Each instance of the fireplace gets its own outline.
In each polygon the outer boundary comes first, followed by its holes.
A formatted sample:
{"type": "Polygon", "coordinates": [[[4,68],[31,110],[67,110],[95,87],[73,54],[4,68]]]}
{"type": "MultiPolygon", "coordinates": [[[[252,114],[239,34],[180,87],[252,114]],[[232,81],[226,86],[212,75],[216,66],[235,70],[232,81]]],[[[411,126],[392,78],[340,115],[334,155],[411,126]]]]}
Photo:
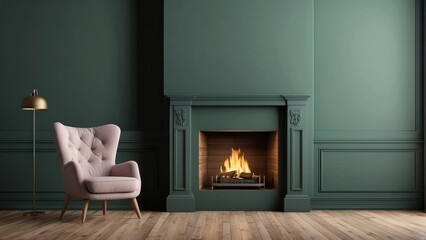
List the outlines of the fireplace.
{"type": "Polygon", "coordinates": [[[199,131],[199,168],[198,172],[199,178],[199,190],[236,189],[256,189],[260,190],[267,189],[278,189],[279,178],[278,143],[278,131],[199,131]]]}
{"type": "Polygon", "coordinates": [[[308,211],[310,207],[310,200],[307,188],[306,164],[309,126],[307,122],[306,102],[309,96],[296,95],[288,96],[281,95],[265,96],[261,95],[247,96],[209,96],[179,95],[170,97],[170,160],[170,193],[167,199],[167,211],[223,210],[263,210],[308,211]]]}

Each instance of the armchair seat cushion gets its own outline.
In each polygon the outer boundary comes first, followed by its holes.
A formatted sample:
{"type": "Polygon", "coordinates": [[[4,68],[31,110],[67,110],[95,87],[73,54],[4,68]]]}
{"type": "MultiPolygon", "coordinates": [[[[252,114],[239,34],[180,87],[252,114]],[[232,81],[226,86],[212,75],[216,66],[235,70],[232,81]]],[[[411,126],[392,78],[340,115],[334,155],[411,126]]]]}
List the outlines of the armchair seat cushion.
{"type": "Polygon", "coordinates": [[[91,177],[84,179],[84,183],[88,190],[92,193],[125,193],[137,191],[138,189],[139,182],[137,178],[129,177],[106,176],[100,177],[91,177]]]}

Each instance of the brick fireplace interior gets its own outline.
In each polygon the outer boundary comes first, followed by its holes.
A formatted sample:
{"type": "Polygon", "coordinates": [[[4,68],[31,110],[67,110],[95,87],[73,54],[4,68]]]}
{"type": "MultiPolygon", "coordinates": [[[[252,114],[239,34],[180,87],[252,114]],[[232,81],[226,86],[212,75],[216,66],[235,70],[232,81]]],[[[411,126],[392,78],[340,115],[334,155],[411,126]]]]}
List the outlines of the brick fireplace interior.
{"type": "Polygon", "coordinates": [[[234,152],[239,151],[240,158],[243,157],[244,161],[250,170],[244,170],[251,173],[254,177],[263,183],[265,183],[265,187],[253,187],[249,184],[240,184],[240,186],[227,186],[226,189],[257,189],[261,190],[265,189],[278,189],[279,178],[278,143],[278,131],[199,131],[199,190],[205,190],[222,189],[225,187],[218,187],[212,188],[212,183],[223,173],[227,172],[225,166],[229,166],[229,162],[232,159],[232,148],[234,152]]]}

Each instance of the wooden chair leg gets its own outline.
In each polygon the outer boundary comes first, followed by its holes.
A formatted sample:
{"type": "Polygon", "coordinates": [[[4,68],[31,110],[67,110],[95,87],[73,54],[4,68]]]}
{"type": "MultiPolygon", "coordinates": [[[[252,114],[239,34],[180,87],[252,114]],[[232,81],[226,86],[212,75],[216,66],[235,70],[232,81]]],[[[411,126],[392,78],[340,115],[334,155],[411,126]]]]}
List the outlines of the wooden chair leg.
{"type": "Polygon", "coordinates": [[[67,196],[65,200],[63,208],[60,215],[60,220],[62,220],[63,216],[65,213],[67,209],[71,199],[71,196],[67,196]]]}
{"type": "Polygon", "coordinates": [[[86,217],[89,204],[89,200],[87,199],[83,199],[83,205],[82,214],[81,223],[84,223],[85,221],[85,219],[86,217]]]}
{"type": "Polygon", "coordinates": [[[102,204],[103,215],[106,215],[107,209],[107,202],[108,201],[104,200],[103,199],[102,204]]]}
{"type": "Polygon", "coordinates": [[[132,198],[131,201],[133,208],[137,215],[139,219],[141,219],[141,215],[138,204],[136,198],[132,198]]]}

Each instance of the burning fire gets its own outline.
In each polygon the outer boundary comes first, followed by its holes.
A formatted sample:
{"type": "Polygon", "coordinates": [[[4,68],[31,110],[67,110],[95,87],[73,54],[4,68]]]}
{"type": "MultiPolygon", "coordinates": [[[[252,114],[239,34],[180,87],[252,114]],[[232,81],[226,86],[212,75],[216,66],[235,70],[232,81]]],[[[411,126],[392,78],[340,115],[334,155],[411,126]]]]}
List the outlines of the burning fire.
{"type": "Polygon", "coordinates": [[[233,171],[236,171],[238,177],[241,175],[239,174],[243,172],[247,173],[251,173],[251,170],[247,161],[244,156],[244,153],[241,153],[240,149],[236,149],[232,148],[232,155],[225,160],[223,166],[220,167],[221,174],[222,173],[233,171]]]}

